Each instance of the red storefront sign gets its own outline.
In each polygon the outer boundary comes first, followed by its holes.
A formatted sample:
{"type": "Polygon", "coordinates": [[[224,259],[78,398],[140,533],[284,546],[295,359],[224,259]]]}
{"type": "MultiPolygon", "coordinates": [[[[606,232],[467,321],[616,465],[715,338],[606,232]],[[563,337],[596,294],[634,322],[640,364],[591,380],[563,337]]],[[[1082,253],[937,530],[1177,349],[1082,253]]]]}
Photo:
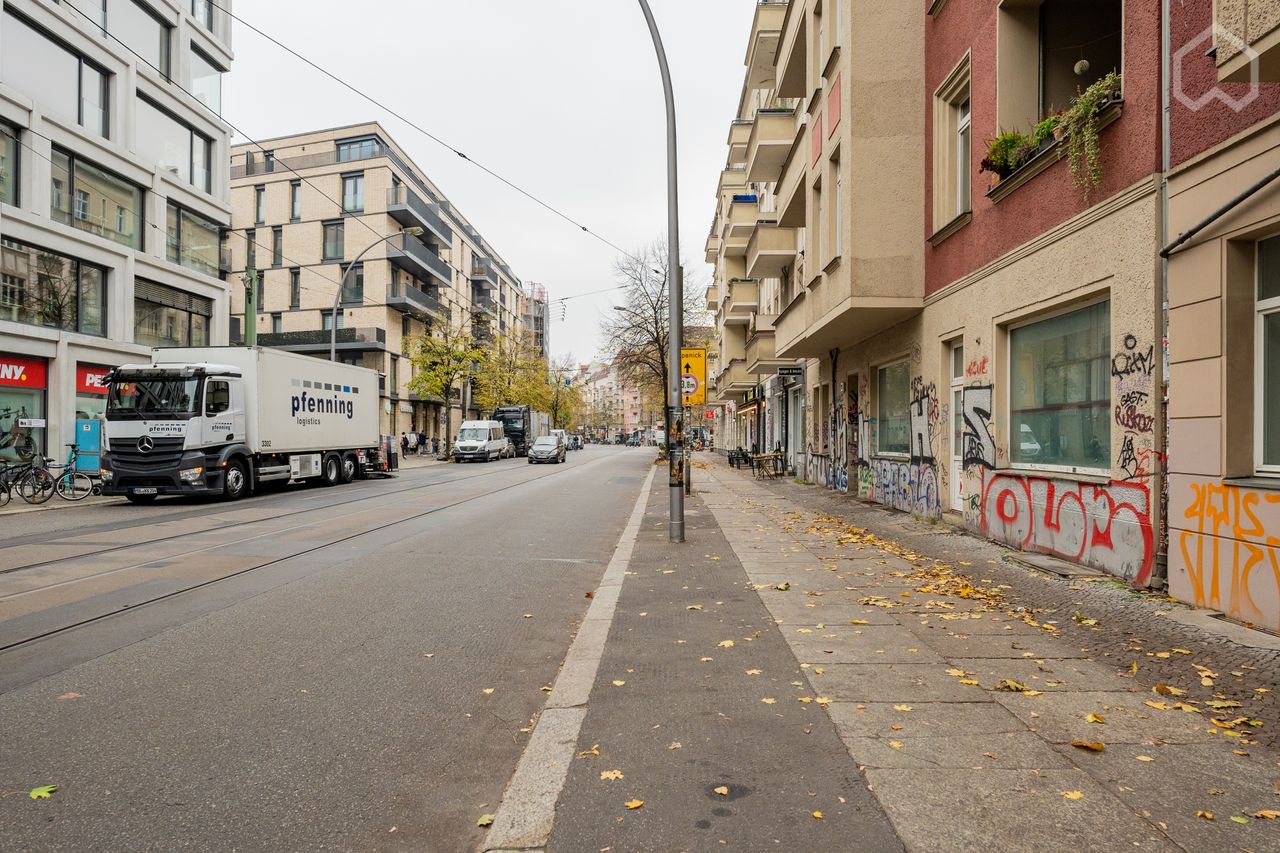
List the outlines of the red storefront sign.
{"type": "Polygon", "coordinates": [[[108,390],[105,384],[105,377],[111,368],[97,365],[78,363],[76,374],[76,394],[106,395],[108,390]]]}
{"type": "Polygon", "coordinates": [[[44,359],[35,359],[0,353],[0,387],[13,387],[44,390],[47,382],[46,365],[44,359]]]}

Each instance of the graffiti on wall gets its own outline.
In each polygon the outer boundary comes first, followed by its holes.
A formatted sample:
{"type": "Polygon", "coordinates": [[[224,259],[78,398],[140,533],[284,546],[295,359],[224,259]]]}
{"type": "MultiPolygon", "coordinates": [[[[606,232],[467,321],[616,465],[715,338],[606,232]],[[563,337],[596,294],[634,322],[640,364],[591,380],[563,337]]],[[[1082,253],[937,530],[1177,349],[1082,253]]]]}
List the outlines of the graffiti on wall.
{"type": "Polygon", "coordinates": [[[1221,484],[1190,483],[1191,498],[1182,514],[1187,528],[1178,532],[1178,552],[1172,556],[1175,561],[1180,557],[1190,591],[1178,589],[1180,579],[1175,571],[1169,574],[1173,591],[1193,601],[1196,606],[1213,608],[1241,620],[1280,631],[1280,536],[1280,494],[1221,484]]]}
{"type": "Polygon", "coordinates": [[[1148,345],[1144,350],[1140,345],[1136,336],[1132,334],[1126,334],[1123,339],[1123,349],[1115,354],[1112,361],[1112,376],[1119,379],[1128,379],[1132,377],[1150,378],[1155,368],[1154,356],[1154,345],[1148,345]]]}
{"type": "Polygon", "coordinates": [[[993,469],[997,463],[997,449],[991,426],[993,406],[993,385],[966,387],[963,392],[963,409],[962,464],[966,469],[973,465],[986,469],[993,469]]]}
{"type": "Polygon", "coordinates": [[[980,377],[986,375],[988,367],[988,357],[984,355],[979,359],[977,358],[970,360],[965,369],[965,377],[970,378],[980,377]]]}
{"type": "Polygon", "coordinates": [[[1153,561],[1153,535],[1149,489],[1145,484],[1117,481],[1104,485],[992,472],[986,473],[980,510],[981,531],[991,538],[1022,550],[1046,553],[1099,568],[1141,587],[1150,580],[1153,561]]]}
{"type": "Polygon", "coordinates": [[[848,440],[847,393],[846,385],[842,382],[835,387],[832,433],[834,441],[831,447],[831,468],[832,480],[829,487],[847,495],[849,488],[848,440]]]}
{"type": "Polygon", "coordinates": [[[1151,433],[1154,425],[1155,416],[1146,412],[1149,407],[1149,396],[1148,392],[1135,390],[1123,393],[1114,409],[1114,417],[1116,424],[1124,430],[1137,433],[1151,433]]]}
{"type": "Polygon", "coordinates": [[[878,502],[907,513],[928,517],[938,517],[941,513],[939,486],[935,465],[931,463],[901,462],[879,458],[874,465],[875,498],[878,502]]]}

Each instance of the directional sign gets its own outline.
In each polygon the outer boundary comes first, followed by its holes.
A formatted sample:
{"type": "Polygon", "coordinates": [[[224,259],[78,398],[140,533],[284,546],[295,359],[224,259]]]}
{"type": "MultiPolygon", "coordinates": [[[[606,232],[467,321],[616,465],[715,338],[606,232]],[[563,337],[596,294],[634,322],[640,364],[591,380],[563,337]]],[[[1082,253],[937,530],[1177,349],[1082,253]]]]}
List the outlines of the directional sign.
{"type": "Polygon", "coordinates": [[[704,405],[706,401],[706,348],[688,348],[681,350],[681,387],[682,401],[684,406],[704,405]]]}

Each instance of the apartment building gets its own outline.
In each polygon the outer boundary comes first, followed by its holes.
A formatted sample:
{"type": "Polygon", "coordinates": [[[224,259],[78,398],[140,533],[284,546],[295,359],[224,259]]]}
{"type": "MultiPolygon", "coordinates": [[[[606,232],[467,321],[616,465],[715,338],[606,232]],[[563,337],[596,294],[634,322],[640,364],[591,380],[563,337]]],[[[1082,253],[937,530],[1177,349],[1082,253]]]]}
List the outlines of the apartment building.
{"type": "Polygon", "coordinates": [[[1276,545],[1280,532],[1280,278],[1280,12],[1273,3],[1202,1],[1172,6],[1170,25],[1171,74],[1167,249],[1169,322],[1168,577],[1170,593],[1183,601],[1221,611],[1237,620],[1280,632],[1280,585],[1276,545]]]}
{"type": "MultiPolygon", "coordinates": [[[[367,123],[291,135],[233,147],[231,178],[232,225],[225,242],[232,278],[239,283],[254,269],[257,343],[327,358],[336,329],[337,359],[379,371],[383,433],[395,435],[413,429],[444,437],[443,398],[422,398],[408,387],[414,371],[408,342],[430,331],[469,323],[481,335],[525,333],[531,300],[506,262],[378,123],[367,123]]],[[[233,287],[232,320],[243,334],[246,290],[233,287]]],[[[453,426],[476,413],[465,394],[454,397],[453,426]]]]}
{"type": "Polygon", "coordinates": [[[154,346],[225,344],[228,338],[228,292],[220,277],[219,230],[230,222],[228,163],[230,129],[221,119],[221,77],[231,67],[230,19],[205,0],[4,0],[0,21],[0,460],[38,452],[57,456],[75,437],[78,419],[100,418],[107,404],[103,376],[113,365],[147,360],[154,346]]]}

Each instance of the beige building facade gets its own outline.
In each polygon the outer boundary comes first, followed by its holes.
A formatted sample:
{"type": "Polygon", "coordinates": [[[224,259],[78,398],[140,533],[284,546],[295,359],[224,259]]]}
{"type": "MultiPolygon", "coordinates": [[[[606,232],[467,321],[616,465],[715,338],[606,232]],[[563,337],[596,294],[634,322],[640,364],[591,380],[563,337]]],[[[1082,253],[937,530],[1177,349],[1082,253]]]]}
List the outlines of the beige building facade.
{"type": "MultiPolygon", "coordinates": [[[[337,325],[337,358],[381,373],[382,428],[385,435],[418,430],[433,438],[445,436],[443,399],[421,398],[408,387],[413,374],[410,341],[433,330],[479,322],[490,334],[523,335],[534,317],[545,321],[546,293],[539,285],[526,290],[506,262],[378,124],[370,123],[288,136],[235,147],[232,152],[232,227],[225,240],[233,279],[239,283],[251,267],[257,272],[257,342],[327,358],[333,326],[337,325]],[[345,284],[336,317],[333,305],[341,283],[345,284]]],[[[464,386],[449,413],[454,431],[463,418],[480,415],[470,404],[464,386]]],[[[244,323],[245,288],[233,287],[232,314],[244,323]]]]}

